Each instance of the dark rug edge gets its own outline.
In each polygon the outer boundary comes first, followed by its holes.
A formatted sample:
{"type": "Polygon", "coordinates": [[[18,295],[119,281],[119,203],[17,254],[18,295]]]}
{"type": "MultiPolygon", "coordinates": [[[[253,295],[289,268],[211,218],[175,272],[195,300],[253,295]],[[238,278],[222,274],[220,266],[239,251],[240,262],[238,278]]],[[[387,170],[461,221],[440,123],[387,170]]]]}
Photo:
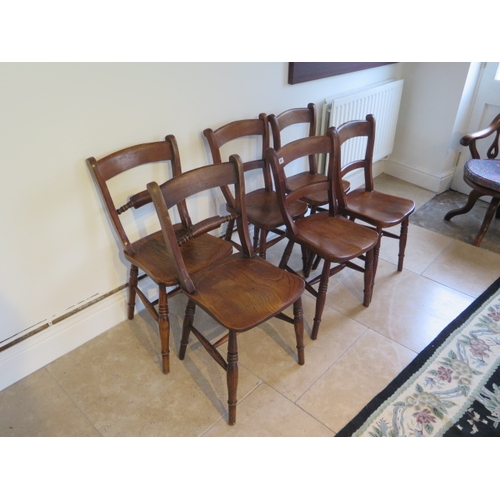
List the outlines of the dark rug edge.
{"type": "Polygon", "coordinates": [[[469,317],[482,307],[485,302],[500,289],[500,278],[498,278],[476,299],[437,335],[435,339],[416,356],[412,362],[396,376],[390,384],[373,398],[358,414],[335,435],[335,437],[352,437],[352,434],[357,431],[377,408],[387,399],[394,394],[401,385],[414,373],[421,369],[436,349],[444,343],[451,333],[467,321],[469,317]]]}

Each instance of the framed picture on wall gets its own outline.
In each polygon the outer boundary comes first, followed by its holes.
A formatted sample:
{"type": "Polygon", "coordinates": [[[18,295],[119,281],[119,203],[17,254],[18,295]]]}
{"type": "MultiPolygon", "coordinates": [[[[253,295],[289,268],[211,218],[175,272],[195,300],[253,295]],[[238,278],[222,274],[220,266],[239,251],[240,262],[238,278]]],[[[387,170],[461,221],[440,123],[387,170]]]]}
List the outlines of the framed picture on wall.
{"type": "Polygon", "coordinates": [[[292,85],[309,81],[343,74],[381,66],[395,63],[391,62],[289,62],[288,83],[292,85]]]}

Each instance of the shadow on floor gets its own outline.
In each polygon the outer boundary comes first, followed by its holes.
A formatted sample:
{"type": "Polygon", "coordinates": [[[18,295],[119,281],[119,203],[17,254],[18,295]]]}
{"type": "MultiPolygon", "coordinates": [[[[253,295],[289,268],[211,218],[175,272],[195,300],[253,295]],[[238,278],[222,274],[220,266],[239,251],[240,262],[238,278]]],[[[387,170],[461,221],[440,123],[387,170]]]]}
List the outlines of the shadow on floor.
{"type": "MultiPolygon", "coordinates": [[[[444,217],[448,211],[462,207],[466,202],[467,196],[458,192],[450,190],[436,196],[426,203],[411,216],[410,221],[411,223],[424,228],[450,237],[471,244],[481,225],[488,205],[485,201],[479,200],[470,212],[466,214],[456,216],[450,221],[445,221],[444,217]]],[[[480,246],[485,249],[498,253],[500,253],[500,220],[494,218],[487,231],[480,246]]]]}

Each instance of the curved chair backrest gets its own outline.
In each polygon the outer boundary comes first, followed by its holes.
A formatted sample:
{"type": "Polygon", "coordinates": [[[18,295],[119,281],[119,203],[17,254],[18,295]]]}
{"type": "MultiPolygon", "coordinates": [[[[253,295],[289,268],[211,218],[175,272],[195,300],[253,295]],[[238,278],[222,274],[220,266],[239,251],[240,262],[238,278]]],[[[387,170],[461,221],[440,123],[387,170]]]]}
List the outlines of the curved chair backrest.
{"type": "MultiPolygon", "coordinates": [[[[136,209],[152,202],[149,192],[143,188],[146,184],[146,180],[140,185],[142,190],[129,194],[127,202],[117,204],[109,189],[108,182],[117,176],[137,167],[156,162],[167,162],[171,164],[172,176],[178,176],[181,172],[181,166],[180,157],[176,140],[173,135],[169,135],[162,141],[135,145],[115,152],[98,160],[93,157],[87,158],[87,163],[100,191],[111,220],[125,251],[130,254],[134,253],[133,246],[119,216],[131,208],[136,209]]],[[[191,224],[186,204],[182,201],[177,205],[182,225],[188,228],[191,224]]]]}
{"type": "Polygon", "coordinates": [[[469,147],[473,159],[480,159],[480,155],[477,148],[476,141],[486,138],[495,133],[492,143],[488,149],[486,155],[488,159],[493,159],[497,158],[499,151],[500,123],[500,113],[493,120],[488,127],[477,132],[465,135],[460,141],[461,145],[469,147]]]}
{"type": "MultiPolygon", "coordinates": [[[[283,145],[282,131],[290,126],[300,124],[308,124],[308,137],[316,136],[317,121],[315,103],[309,103],[306,108],[295,108],[287,110],[277,115],[271,114],[268,118],[271,128],[273,140],[273,145],[275,150],[280,149],[283,145]]],[[[309,157],[309,169],[311,174],[317,174],[317,163],[316,156],[313,155],[309,157]]]]}

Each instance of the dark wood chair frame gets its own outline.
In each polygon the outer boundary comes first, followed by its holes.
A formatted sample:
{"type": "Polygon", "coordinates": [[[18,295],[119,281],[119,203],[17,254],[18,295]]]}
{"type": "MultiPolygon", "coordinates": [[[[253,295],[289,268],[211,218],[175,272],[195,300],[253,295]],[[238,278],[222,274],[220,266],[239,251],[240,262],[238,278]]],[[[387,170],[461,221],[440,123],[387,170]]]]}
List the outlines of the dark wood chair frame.
{"type": "Polygon", "coordinates": [[[184,359],[191,331],[209,354],[227,373],[228,399],[228,424],[233,425],[236,420],[238,373],[238,357],[237,334],[249,330],[275,316],[294,325],[299,365],[304,363],[303,318],[301,295],[304,289],[303,280],[273,265],[256,255],[251,242],[244,200],[244,168],[238,155],[232,155],[229,162],[201,167],[184,173],[160,185],[151,182],[146,186],[152,198],[160,221],[167,251],[175,266],[181,289],[188,299],[179,354],[180,359],[184,359]],[[203,191],[216,188],[225,189],[230,186],[234,186],[234,200],[233,213],[226,216],[212,216],[193,225],[191,233],[181,240],[177,238],[169,216],[170,208],[203,191]],[[220,260],[194,275],[190,274],[184,262],[181,250],[184,244],[230,221],[235,221],[241,243],[241,251],[220,260]],[[207,339],[194,325],[195,306],[200,307],[229,331],[216,341],[207,339]],[[227,341],[228,344],[227,362],[219,352],[218,347],[227,341]],[[293,319],[282,311],[293,305],[293,319]]]}
{"type": "MultiPolygon", "coordinates": [[[[261,113],[257,119],[244,119],[231,122],[220,127],[214,131],[210,128],[205,129],[203,133],[207,140],[214,163],[222,163],[221,147],[236,139],[252,137],[260,137],[262,141],[262,152],[259,158],[244,162],[245,173],[256,170],[261,170],[264,187],[251,192],[247,192],[245,196],[248,220],[254,227],[254,237],[253,244],[262,258],[266,258],[266,250],[280,241],[285,237],[285,232],[281,227],[285,224],[281,218],[275,192],[273,186],[272,177],[268,163],[263,155],[270,145],[270,136],[268,119],[266,113],[261,113]],[[276,236],[268,240],[268,233],[272,233],[276,236]]],[[[297,218],[307,211],[307,205],[299,200],[291,209],[297,218]]],[[[234,199],[230,189],[224,189],[223,194],[225,198],[228,212],[233,211],[234,199]]],[[[234,229],[234,222],[230,222],[227,226],[226,233],[226,240],[232,241],[231,236],[234,229]]],[[[233,242],[235,247],[239,249],[238,242],[233,242]]]]}
{"type": "Polygon", "coordinates": [[[414,201],[376,191],[374,186],[373,169],[373,154],[375,141],[376,125],[374,115],[368,114],[365,120],[357,120],[349,121],[333,129],[335,144],[336,163],[342,179],[351,172],[358,169],[364,170],[364,186],[346,193],[342,190],[338,190],[339,212],[353,220],[360,220],[375,228],[380,236],[378,243],[375,249],[374,268],[376,273],[382,237],[387,237],[399,240],[398,270],[402,272],[407,241],[410,215],[415,211],[414,201]],[[352,139],[366,137],[365,157],[350,162],[342,165],[342,145],[352,139]],[[400,225],[400,231],[398,235],[386,229],[400,225]]]}
{"type": "Polygon", "coordinates": [[[288,243],[285,249],[279,267],[297,273],[288,264],[294,245],[298,244],[307,253],[318,256],[324,263],[320,275],[306,280],[306,288],[316,299],[316,308],[311,335],[312,340],[317,338],[326,299],[329,278],[347,267],[351,268],[364,274],[364,283],[363,306],[368,307],[372,298],[374,278],[374,250],[380,238],[376,231],[358,224],[340,215],[338,208],[336,192],[341,181],[335,162],[333,134],[331,128],[325,136],[318,136],[299,139],[287,144],[277,151],[271,148],[267,150],[266,154],[271,166],[283,216],[286,224],[288,243]],[[303,185],[293,191],[287,183],[286,167],[295,161],[312,154],[325,154],[329,157],[327,179],[317,182],[303,185]],[[292,217],[288,208],[294,201],[321,192],[327,192],[329,200],[328,210],[309,214],[297,220],[292,217]],[[354,259],[360,259],[363,265],[358,264],[354,259]]]}
{"type": "MultiPolygon", "coordinates": [[[[464,174],[464,180],[472,189],[468,197],[466,204],[461,208],[452,210],[447,213],[444,218],[446,221],[450,221],[453,217],[467,213],[473,208],[478,199],[484,196],[491,196],[492,198],[490,202],[481,226],[473,241],[473,246],[480,246],[486,232],[495,214],[497,219],[500,218],[500,192],[495,190],[489,189],[474,182],[464,174]]],[[[486,153],[486,158],[490,160],[496,159],[499,154],[500,120],[500,113],[493,120],[488,127],[479,131],[463,136],[460,141],[461,145],[469,148],[473,160],[481,159],[476,144],[478,140],[485,139],[494,134],[493,140],[486,153]]]]}
{"type": "MultiPolygon", "coordinates": [[[[270,114],[268,118],[271,128],[273,140],[273,149],[278,150],[283,146],[282,137],[282,131],[289,127],[300,124],[306,124],[308,127],[307,137],[314,137],[317,132],[317,118],[316,107],[314,103],[310,103],[304,108],[293,108],[283,112],[278,115],[270,114]]],[[[287,180],[287,185],[293,190],[310,183],[326,180],[326,175],[319,172],[318,163],[318,159],[316,155],[310,155],[308,159],[308,170],[290,176],[287,180]]],[[[327,210],[326,205],[328,205],[328,194],[320,192],[312,194],[302,200],[307,204],[311,213],[314,213],[319,210],[327,210]]],[[[318,259],[314,262],[315,255],[305,255],[303,257],[304,262],[303,271],[306,278],[310,275],[311,269],[316,269],[319,263],[318,259]]],[[[342,180],[342,185],[345,192],[349,192],[350,184],[347,180],[342,180]]]]}
{"type": "MultiPolygon", "coordinates": [[[[131,169],[155,162],[165,162],[171,166],[172,176],[181,175],[181,163],[176,138],[169,134],[164,141],[135,145],[113,153],[98,160],[93,157],[87,158],[87,164],[95,181],[114,229],[120,241],[123,255],[130,264],[128,284],[128,319],[134,319],[136,296],[140,298],[146,309],[158,323],[161,346],[162,369],[166,375],[170,370],[169,345],[170,327],[168,299],[180,291],[173,263],[166,251],[161,230],[131,242],[120,219],[120,215],[132,208],[136,209],[153,202],[146,188],[146,180],[141,186],[141,190],[129,196],[127,202],[120,206],[116,205],[106,182],[131,169]],[[148,275],[158,287],[158,298],[150,301],[140,287],[140,280],[148,275]],[[139,268],[144,273],[139,278],[139,268]]],[[[205,235],[198,240],[193,240],[183,247],[184,257],[191,273],[199,271],[219,259],[231,254],[233,249],[230,243],[210,235],[205,235]]],[[[181,238],[190,233],[192,224],[186,204],[182,200],[176,205],[181,222],[175,225],[176,235],[181,238]]]]}

